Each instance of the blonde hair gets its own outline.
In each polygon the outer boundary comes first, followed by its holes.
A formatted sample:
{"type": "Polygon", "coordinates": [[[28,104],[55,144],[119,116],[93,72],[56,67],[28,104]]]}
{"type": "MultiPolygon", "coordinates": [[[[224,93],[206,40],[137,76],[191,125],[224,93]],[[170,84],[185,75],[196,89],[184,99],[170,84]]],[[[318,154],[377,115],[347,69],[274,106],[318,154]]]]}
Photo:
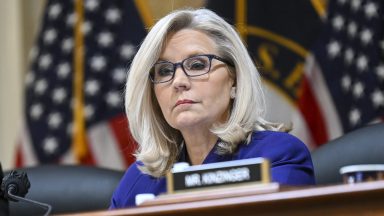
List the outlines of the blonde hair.
{"type": "Polygon", "coordinates": [[[232,104],[230,116],[226,124],[214,125],[211,131],[219,137],[222,141],[219,147],[219,153],[224,154],[233,153],[239,143],[245,140],[249,141],[253,130],[286,130],[282,124],[272,124],[263,119],[265,106],[264,97],[260,76],[246,48],[235,30],[226,21],[210,10],[204,9],[187,9],[173,12],[161,19],[155,24],[146,37],[132,62],[129,72],[126,86],[125,103],[126,111],[132,135],[139,145],[136,155],[137,159],[143,164],[140,168],[143,172],[156,177],[163,176],[176,161],[179,154],[181,143],[183,139],[180,132],[168,125],[162,114],[153,91],[153,85],[149,78],[149,72],[151,68],[158,59],[163,49],[166,38],[169,34],[186,28],[196,30],[204,33],[214,40],[218,48],[218,54],[223,58],[233,63],[234,67],[231,72],[236,79],[236,97],[232,104]]]}

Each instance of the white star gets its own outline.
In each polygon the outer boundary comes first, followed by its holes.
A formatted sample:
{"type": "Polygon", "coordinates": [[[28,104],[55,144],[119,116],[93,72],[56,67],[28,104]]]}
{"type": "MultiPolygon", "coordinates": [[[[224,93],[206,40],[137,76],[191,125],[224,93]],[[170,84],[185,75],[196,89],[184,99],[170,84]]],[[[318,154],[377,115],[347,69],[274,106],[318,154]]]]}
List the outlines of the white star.
{"type": "Polygon", "coordinates": [[[40,118],[43,112],[43,106],[40,104],[35,104],[31,105],[30,111],[30,115],[32,119],[37,120],[40,118]]]}
{"type": "Polygon", "coordinates": [[[57,88],[53,90],[53,93],[52,98],[55,103],[59,104],[63,102],[67,96],[67,93],[65,89],[63,88],[57,88]]]}
{"type": "Polygon", "coordinates": [[[25,79],[25,83],[27,86],[31,86],[33,83],[35,79],[35,73],[33,71],[29,71],[26,75],[25,79]]]}
{"type": "Polygon", "coordinates": [[[62,115],[61,117],[60,113],[56,112],[54,113],[49,114],[48,119],[48,124],[51,129],[57,129],[59,127],[62,122],[62,115]]]}
{"type": "Polygon", "coordinates": [[[342,78],[341,83],[342,81],[342,86],[345,91],[348,91],[351,85],[351,79],[349,75],[344,75],[342,78]]]}
{"type": "Polygon", "coordinates": [[[71,27],[74,26],[74,25],[76,21],[77,17],[75,13],[72,13],[68,15],[66,20],[66,24],[71,27]]]}
{"type": "Polygon", "coordinates": [[[44,70],[48,69],[48,66],[49,68],[52,62],[52,58],[50,54],[45,54],[41,56],[40,55],[39,62],[39,68],[43,69],[44,70]]]}
{"type": "Polygon", "coordinates": [[[338,15],[334,17],[332,21],[332,24],[335,30],[336,29],[338,31],[339,31],[343,28],[344,24],[344,20],[342,16],[338,15]]]}
{"type": "Polygon", "coordinates": [[[74,45],[73,40],[72,38],[65,38],[62,42],[61,47],[63,51],[67,53],[71,51],[74,45]]]}
{"type": "Polygon", "coordinates": [[[356,11],[360,8],[361,4],[361,0],[352,0],[351,5],[352,9],[355,11],[356,11]]]}
{"type": "Polygon", "coordinates": [[[352,23],[351,21],[348,25],[348,35],[353,38],[353,36],[354,38],[357,32],[357,29],[358,27],[356,23],[352,21],[352,23]]]}
{"type": "Polygon", "coordinates": [[[358,82],[354,84],[353,89],[353,93],[356,99],[357,98],[361,98],[362,94],[363,96],[364,90],[364,85],[360,82],[358,82]]]}
{"type": "Polygon", "coordinates": [[[125,81],[126,77],[126,73],[124,69],[122,68],[116,68],[113,72],[113,78],[115,82],[119,83],[123,83],[125,81]]]}
{"type": "Polygon", "coordinates": [[[57,37],[57,33],[55,29],[49,29],[45,31],[44,34],[44,39],[43,39],[45,44],[52,44],[55,40],[57,37]]]}
{"type": "Polygon", "coordinates": [[[380,46],[383,52],[384,52],[384,40],[383,40],[379,42],[380,44],[380,46]]]}
{"type": "Polygon", "coordinates": [[[100,85],[98,81],[96,80],[88,80],[90,81],[86,81],[85,86],[85,91],[87,94],[88,95],[95,96],[93,95],[97,94],[100,88],[100,85]]]}
{"type": "Polygon", "coordinates": [[[48,10],[48,14],[49,18],[54,19],[56,19],[60,14],[62,10],[62,8],[60,4],[56,3],[56,4],[51,5],[48,10]]]}
{"type": "Polygon", "coordinates": [[[345,57],[344,55],[345,59],[344,57],[346,63],[350,65],[352,62],[354,58],[354,53],[353,49],[349,48],[347,48],[345,52],[345,57]]]}
{"type": "Polygon", "coordinates": [[[334,58],[339,55],[340,51],[341,51],[341,47],[340,43],[336,41],[333,41],[331,42],[327,45],[328,53],[331,58],[334,58]]]}
{"type": "Polygon", "coordinates": [[[125,44],[123,45],[122,45],[120,50],[120,54],[123,58],[127,60],[131,58],[134,54],[136,50],[135,51],[135,46],[134,46],[131,44],[125,44]]]}
{"type": "Polygon", "coordinates": [[[107,63],[105,58],[102,56],[93,56],[92,58],[91,56],[90,64],[91,62],[91,67],[93,70],[98,72],[104,69],[105,68],[107,63]]]}
{"type": "Polygon", "coordinates": [[[81,29],[84,35],[88,35],[91,30],[92,30],[92,23],[89,21],[85,21],[84,23],[83,21],[82,27],[81,29]]]}
{"type": "Polygon", "coordinates": [[[30,51],[28,55],[28,58],[30,62],[34,61],[38,55],[39,51],[39,48],[37,46],[33,46],[30,51]]]}
{"type": "Polygon", "coordinates": [[[354,108],[350,111],[349,116],[350,123],[353,125],[355,125],[360,121],[361,115],[361,114],[359,110],[355,108],[354,108]]]}
{"type": "Polygon", "coordinates": [[[384,79],[384,64],[381,64],[377,66],[376,69],[376,73],[377,75],[380,79],[381,80],[383,81],[384,79]]]}
{"type": "Polygon", "coordinates": [[[384,97],[383,92],[378,89],[377,89],[372,93],[371,98],[373,103],[376,108],[382,106],[384,106],[384,97]]]}
{"type": "Polygon", "coordinates": [[[111,23],[115,23],[119,21],[121,18],[121,14],[120,10],[119,10],[115,8],[111,8],[106,11],[105,17],[107,21],[107,22],[111,23]]]}
{"type": "Polygon", "coordinates": [[[89,120],[90,119],[94,116],[95,110],[93,106],[88,104],[89,105],[86,105],[84,109],[85,117],[85,118],[89,120]]]}
{"type": "Polygon", "coordinates": [[[367,43],[371,42],[373,35],[372,31],[368,29],[364,29],[360,34],[360,38],[364,45],[369,44],[367,43]]]}
{"type": "Polygon", "coordinates": [[[366,56],[364,55],[360,55],[357,60],[357,68],[361,71],[363,71],[367,69],[368,65],[368,60],[366,56]]]}
{"type": "Polygon", "coordinates": [[[366,17],[370,19],[370,18],[375,17],[379,14],[377,14],[377,9],[378,9],[377,5],[372,2],[369,2],[365,5],[364,10],[366,17]]]}
{"type": "Polygon", "coordinates": [[[48,86],[47,81],[45,79],[41,79],[37,81],[35,87],[35,91],[36,93],[41,95],[42,94],[45,92],[48,86]]]}
{"type": "Polygon", "coordinates": [[[340,5],[344,5],[346,2],[346,0],[339,0],[337,1],[340,5]]]}
{"type": "Polygon", "coordinates": [[[98,0],[87,0],[85,3],[85,8],[89,11],[93,11],[97,9],[98,9],[99,5],[100,4],[98,0]]]}
{"type": "Polygon", "coordinates": [[[106,96],[106,102],[112,107],[117,107],[121,102],[121,97],[119,93],[115,92],[108,92],[106,96]]]}
{"type": "Polygon", "coordinates": [[[58,143],[56,139],[57,138],[52,137],[48,137],[44,139],[43,144],[43,148],[45,152],[45,153],[50,154],[51,154],[55,153],[58,147],[58,143]]]}
{"type": "Polygon", "coordinates": [[[111,46],[111,45],[113,41],[113,35],[109,32],[103,32],[99,34],[97,38],[98,42],[99,45],[104,47],[108,47],[111,46]]]}
{"type": "Polygon", "coordinates": [[[57,74],[59,78],[63,79],[67,77],[68,77],[68,76],[71,71],[70,64],[67,62],[66,62],[59,64],[57,67],[57,74]]]}

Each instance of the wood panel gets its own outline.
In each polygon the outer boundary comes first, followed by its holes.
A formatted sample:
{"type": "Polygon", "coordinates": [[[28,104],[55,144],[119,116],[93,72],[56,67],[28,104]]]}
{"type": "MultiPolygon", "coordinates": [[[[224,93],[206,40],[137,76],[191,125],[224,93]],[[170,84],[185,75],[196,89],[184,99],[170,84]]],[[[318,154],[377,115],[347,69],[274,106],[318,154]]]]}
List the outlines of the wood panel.
{"type": "Polygon", "coordinates": [[[343,215],[362,216],[384,215],[384,181],[378,181],[348,185],[338,185],[318,187],[303,188],[281,187],[277,189],[270,185],[268,189],[263,188],[259,186],[249,186],[240,188],[236,187],[211,190],[201,191],[199,196],[196,192],[190,192],[182,194],[166,195],[159,196],[154,200],[146,202],[139,207],[110,211],[105,211],[77,214],[72,214],[72,216],[107,215],[112,216],[135,215],[175,215],[185,216],[218,215],[227,216],[234,215],[238,216],[242,215],[246,216],[257,215],[265,216],[274,215],[302,216],[307,215],[321,216],[326,215],[343,215]]]}

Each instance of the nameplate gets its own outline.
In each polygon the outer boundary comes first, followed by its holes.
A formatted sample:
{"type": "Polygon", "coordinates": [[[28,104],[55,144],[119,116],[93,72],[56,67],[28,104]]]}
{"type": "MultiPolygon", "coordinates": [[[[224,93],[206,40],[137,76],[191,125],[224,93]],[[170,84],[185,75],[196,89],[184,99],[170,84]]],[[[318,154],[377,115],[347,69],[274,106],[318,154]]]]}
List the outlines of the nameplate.
{"type": "Polygon", "coordinates": [[[233,160],[235,161],[221,162],[201,165],[191,166],[185,168],[181,170],[173,170],[167,174],[167,192],[171,193],[208,188],[248,184],[251,183],[270,183],[270,168],[269,161],[263,158],[251,158],[253,159],[233,160]]]}

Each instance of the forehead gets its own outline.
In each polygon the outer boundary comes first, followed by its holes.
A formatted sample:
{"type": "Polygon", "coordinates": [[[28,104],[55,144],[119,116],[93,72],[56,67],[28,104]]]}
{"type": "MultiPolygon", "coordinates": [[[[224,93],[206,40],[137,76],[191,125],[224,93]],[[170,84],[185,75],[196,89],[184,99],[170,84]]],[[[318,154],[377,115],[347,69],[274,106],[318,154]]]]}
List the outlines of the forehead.
{"type": "Polygon", "coordinates": [[[190,29],[182,29],[182,30],[172,33],[168,35],[160,56],[161,59],[174,60],[178,60],[198,54],[217,54],[216,44],[212,38],[211,38],[205,33],[201,31],[190,29]]]}

